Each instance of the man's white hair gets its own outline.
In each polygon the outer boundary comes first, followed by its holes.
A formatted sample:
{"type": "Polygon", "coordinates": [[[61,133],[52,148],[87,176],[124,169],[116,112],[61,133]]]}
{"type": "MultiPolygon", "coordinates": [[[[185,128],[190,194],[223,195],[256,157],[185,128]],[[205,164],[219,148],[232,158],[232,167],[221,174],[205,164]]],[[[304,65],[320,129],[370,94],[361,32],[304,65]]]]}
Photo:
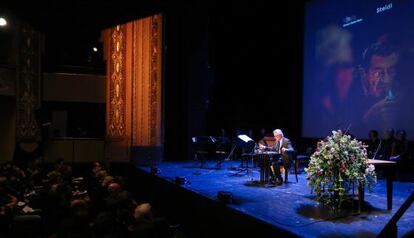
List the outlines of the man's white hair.
{"type": "Polygon", "coordinates": [[[278,129],[275,129],[273,132],[274,136],[279,135],[281,135],[283,137],[284,136],[282,130],[278,129]]]}

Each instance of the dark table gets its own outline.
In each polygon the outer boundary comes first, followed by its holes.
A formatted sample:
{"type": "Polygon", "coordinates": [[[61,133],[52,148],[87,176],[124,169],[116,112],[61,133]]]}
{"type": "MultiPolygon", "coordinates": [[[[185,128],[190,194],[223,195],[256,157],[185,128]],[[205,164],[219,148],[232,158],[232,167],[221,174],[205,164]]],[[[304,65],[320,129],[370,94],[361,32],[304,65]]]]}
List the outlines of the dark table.
{"type": "MultiPolygon", "coordinates": [[[[387,208],[388,210],[392,210],[393,193],[393,179],[394,181],[396,163],[395,161],[379,160],[375,160],[369,159],[367,164],[372,164],[376,166],[376,168],[379,167],[383,168],[386,177],[387,195],[387,208]]],[[[364,188],[361,184],[358,188],[358,198],[359,202],[358,207],[360,213],[364,200],[364,188]]]]}

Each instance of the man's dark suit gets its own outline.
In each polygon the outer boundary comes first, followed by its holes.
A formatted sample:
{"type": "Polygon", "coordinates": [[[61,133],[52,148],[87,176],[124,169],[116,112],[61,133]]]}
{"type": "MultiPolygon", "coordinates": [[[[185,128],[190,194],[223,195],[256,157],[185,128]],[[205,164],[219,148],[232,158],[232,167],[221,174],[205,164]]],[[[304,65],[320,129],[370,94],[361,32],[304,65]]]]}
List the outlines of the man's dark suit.
{"type": "Polygon", "coordinates": [[[291,142],[288,138],[284,137],[281,139],[281,143],[277,141],[275,143],[273,148],[276,153],[280,153],[279,155],[275,156],[274,160],[272,164],[273,169],[275,178],[280,180],[278,181],[283,181],[282,177],[281,177],[279,165],[283,165],[286,170],[289,170],[288,166],[290,163],[294,150],[292,146],[291,142]]]}

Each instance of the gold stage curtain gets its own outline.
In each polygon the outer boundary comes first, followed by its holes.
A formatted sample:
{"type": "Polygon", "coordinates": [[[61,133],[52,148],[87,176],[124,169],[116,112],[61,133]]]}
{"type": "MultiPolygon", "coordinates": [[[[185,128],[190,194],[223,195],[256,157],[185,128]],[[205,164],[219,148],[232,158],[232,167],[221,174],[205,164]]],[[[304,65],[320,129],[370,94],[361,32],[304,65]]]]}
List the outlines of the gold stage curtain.
{"type": "MultiPolygon", "coordinates": [[[[162,146],[162,121],[161,98],[162,86],[161,82],[162,56],[162,15],[158,14],[131,22],[110,28],[103,31],[104,47],[107,64],[107,133],[108,141],[115,143],[117,148],[111,148],[116,151],[115,156],[122,157],[121,153],[128,153],[130,146],[146,147],[158,147],[162,146]]],[[[129,155],[123,155],[125,158],[129,155]]]]}

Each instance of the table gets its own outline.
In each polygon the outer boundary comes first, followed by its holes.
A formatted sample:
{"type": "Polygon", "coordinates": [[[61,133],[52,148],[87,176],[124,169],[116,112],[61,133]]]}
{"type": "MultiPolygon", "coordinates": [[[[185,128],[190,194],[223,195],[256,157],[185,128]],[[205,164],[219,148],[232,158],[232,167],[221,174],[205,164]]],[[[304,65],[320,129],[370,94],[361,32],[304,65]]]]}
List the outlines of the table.
{"type": "MultiPolygon", "coordinates": [[[[379,167],[384,168],[384,172],[386,177],[387,195],[387,208],[388,210],[392,210],[393,190],[393,182],[395,173],[395,169],[396,161],[378,160],[369,159],[367,164],[371,164],[377,167],[379,167]]],[[[359,202],[358,207],[360,213],[364,200],[364,188],[365,187],[360,184],[358,188],[358,198],[359,202]]]]}
{"type": "Polygon", "coordinates": [[[259,183],[265,185],[269,183],[270,169],[271,164],[273,156],[276,156],[281,155],[273,151],[263,151],[265,152],[261,152],[251,153],[248,155],[254,158],[258,159],[258,161],[260,169],[260,178],[259,183]]]}

